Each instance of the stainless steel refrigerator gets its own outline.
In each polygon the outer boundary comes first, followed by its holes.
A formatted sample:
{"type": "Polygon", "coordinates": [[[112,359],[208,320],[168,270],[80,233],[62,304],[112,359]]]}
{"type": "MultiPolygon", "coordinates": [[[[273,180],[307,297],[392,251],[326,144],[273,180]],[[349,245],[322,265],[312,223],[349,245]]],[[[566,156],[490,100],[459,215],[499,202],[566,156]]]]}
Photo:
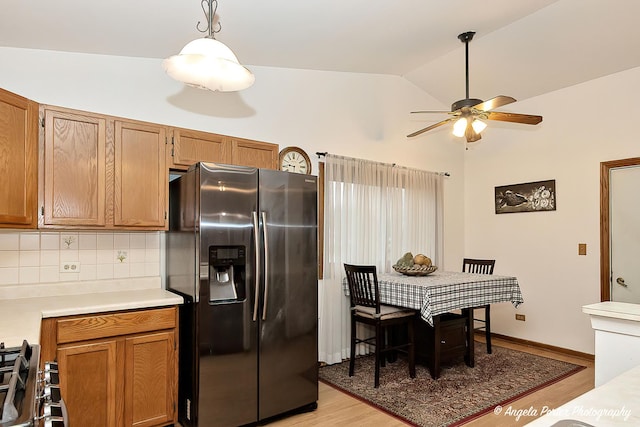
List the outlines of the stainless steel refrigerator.
{"type": "Polygon", "coordinates": [[[237,426],[257,422],[295,410],[312,410],[317,407],[318,391],[317,326],[317,180],[314,176],[269,170],[200,162],[170,184],[170,230],[167,234],[167,284],[169,289],[183,296],[186,300],[180,311],[179,420],[183,426],[237,426]]]}

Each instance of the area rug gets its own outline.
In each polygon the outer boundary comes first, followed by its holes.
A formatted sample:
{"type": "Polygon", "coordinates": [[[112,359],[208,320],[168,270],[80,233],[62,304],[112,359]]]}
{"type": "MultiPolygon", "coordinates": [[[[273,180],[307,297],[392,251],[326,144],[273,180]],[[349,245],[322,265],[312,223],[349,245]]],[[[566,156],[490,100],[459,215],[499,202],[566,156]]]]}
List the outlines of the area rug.
{"type": "Polygon", "coordinates": [[[381,369],[380,388],[374,389],[374,357],[370,356],[356,358],[354,377],[348,377],[349,361],[321,367],[319,372],[320,380],[386,412],[412,425],[419,426],[454,426],[463,424],[492,410],[498,405],[504,405],[572,375],[586,367],[493,345],[493,354],[487,354],[484,343],[475,342],[475,368],[469,368],[461,359],[442,366],[440,377],[436,381],[431,378],[428,368],[416,364],[416,379],[409,378],[407,362],[401,358],[381,369]]]}

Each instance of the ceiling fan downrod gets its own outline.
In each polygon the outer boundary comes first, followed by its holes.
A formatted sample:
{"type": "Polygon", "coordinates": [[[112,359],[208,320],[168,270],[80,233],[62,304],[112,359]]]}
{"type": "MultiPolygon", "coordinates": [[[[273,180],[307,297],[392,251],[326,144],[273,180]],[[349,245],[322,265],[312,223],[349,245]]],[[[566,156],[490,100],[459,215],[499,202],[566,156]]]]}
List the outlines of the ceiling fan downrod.
{"type": "Polygon", "coordinates": [[[457,101],[452,104],[451,111],[456,111],[464,107],[468,107],[482,103],[482,100],[478,99],[470,99],[469,96],[469,43],[473,38],[476,32],[470,31],[463,33],[458,35],[458,39],[465,44],[465,69],[466,75],[465,86],[466,90],[465,95],[465,99],[457,101]]]}

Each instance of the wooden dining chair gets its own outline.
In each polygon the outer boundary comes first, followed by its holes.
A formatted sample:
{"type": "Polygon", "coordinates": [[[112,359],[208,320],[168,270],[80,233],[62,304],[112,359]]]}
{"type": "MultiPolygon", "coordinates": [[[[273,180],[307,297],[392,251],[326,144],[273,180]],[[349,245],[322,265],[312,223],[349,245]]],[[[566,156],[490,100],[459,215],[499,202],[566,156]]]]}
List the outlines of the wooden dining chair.
{"type": "MultiPolygon", "coordinates": [[[[462,271],[467,273],[486,274],[493,274],[495,264],[495,260],[464,258],[462,271]]],[[[474,325],[476,321],[481,324],[481,326],[475,327],[474,330],[485,330],[487,353],[492,354],[491,341],[490,316],[490,304],[486,304],[488,305],[473,307],[474,313],[476,309],[484,309],[484,319],[476,318],[474,317],[474,325]]]]}
{"type": "Polygon", "coordinates": [[[404,308],[381,304],[376,270],[376,266],[344,264],[349,287],[350,300],[351,334],[351,349],[349,371],[349,376],[353,376],[355,362],[356,344],[363,343],[375,346],[375,372],[374,387],[379,388],[380,366],[384,366],[383,356],[390,351],[396,350],[408,353],[409,373],[411,378],[415,378],[415,355],[414,322],[416,311],[404,308]],[[387,344],[385,337],[385,327],[404,324],[407,328],[408,341],[404,343],[387,344]],[[375,336],[361,339],[356,336],[356,326],[358,322],[374,326],[375,336]]]}

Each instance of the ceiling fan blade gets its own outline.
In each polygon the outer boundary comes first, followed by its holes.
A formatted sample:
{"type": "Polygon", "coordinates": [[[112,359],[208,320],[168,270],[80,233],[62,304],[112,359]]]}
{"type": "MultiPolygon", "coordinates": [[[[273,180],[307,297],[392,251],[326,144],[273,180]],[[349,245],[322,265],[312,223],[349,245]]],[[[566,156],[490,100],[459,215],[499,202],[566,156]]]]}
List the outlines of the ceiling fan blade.
{"type": "Polygon", "coordinates": [[[542,121],[543,117],[538,115],[531,115],[514,113],[498,112],[487,112],[487,119],[501,121],[533,125],[539,124],[542,121]]]}
{"type": "Polygon", "coordinates": [[[451,111],[439,110],[425,110],[423,111],[412,111],[411,114],[434,113],[445,114],[451,114],[451,111]]]}
{"type": "Polygon", "coordinates": [[[446,124],[453,120],[454,120],[454,118],[450,118],[434,124],[422,129],[407,135],[407,137],[414,137],[419,135],[423,133],[441,126],[446,124]]]}
{"type": "Polygon", "coordinates": [[[474,109],[482,111],[487,111],[492,110],[496,108],[516,102],[516,99],[511,97],[507,96],[500,95],[488,100],[473,106],[474,109]]]}

